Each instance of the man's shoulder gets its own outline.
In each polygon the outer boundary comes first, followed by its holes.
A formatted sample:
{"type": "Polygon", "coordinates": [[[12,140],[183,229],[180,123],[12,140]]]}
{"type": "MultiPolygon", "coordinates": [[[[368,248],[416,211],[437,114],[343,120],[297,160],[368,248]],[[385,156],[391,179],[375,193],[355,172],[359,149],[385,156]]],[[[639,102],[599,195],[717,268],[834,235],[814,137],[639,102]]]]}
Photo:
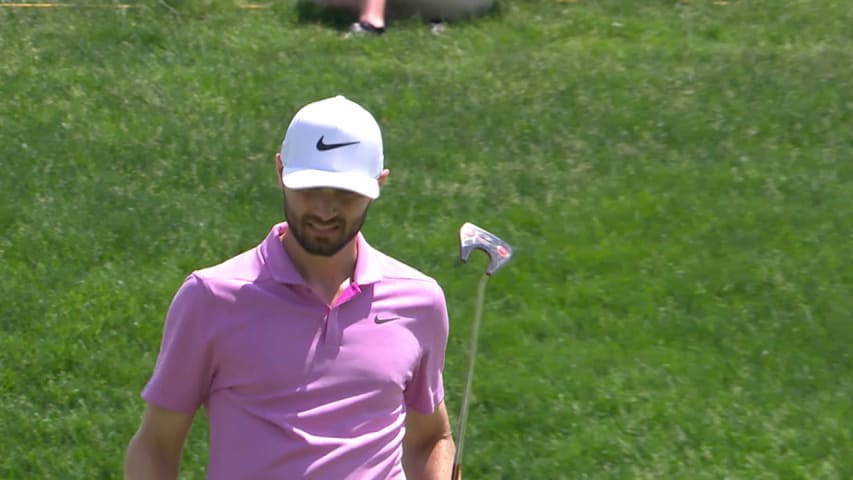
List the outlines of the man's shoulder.
{"type": "Polygon", "coordinates": [[[205,284],[236,283],[256,282],[264,277],[265,271],[263,263],[260,258],[256,246],[239,254],[213,265],[200,268],[194,271],[192,274],[205,284]]]}
{"type": "Polygon", "coordinates": [[[433,286],[438,287],[438,282],[433,277],[410,265],[401,260],[374,249],[374,256],[373,260],[378,263],[382,271],[383,279],[394,281],[409,281],[418,283],[422,283],[426,286],[433,286]]]}

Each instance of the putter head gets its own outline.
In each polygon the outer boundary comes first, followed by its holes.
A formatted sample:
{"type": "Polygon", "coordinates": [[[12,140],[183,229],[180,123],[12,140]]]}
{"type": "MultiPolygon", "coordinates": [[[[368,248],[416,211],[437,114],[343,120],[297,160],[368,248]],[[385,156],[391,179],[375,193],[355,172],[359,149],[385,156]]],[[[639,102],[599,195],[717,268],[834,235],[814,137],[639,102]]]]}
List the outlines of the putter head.
{"type": "Polygon", "coordinates": [[[459,257],[462,262],[466,262],[468,259],[472,250],[479,249],[485,252],[489,257],[489,263],[486,269],[486,274],[491,275],[503,266],[512,256],[512,249],[510,245],[493,234],[471,223],[466,223],[461,226],[459,233],[460,245],[459,257]]]}

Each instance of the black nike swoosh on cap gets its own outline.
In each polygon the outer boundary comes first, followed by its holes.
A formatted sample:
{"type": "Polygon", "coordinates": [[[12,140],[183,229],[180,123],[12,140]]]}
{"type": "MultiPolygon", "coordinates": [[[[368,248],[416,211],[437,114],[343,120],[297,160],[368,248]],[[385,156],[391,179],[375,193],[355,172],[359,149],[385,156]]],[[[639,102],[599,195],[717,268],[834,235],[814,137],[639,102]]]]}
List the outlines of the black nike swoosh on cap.
{"type": "Polygon", "coordinates": [[[318,151],[325,151],[343,147],[360,143],[360,141],[356,141],[340,143],[334,143],[330,144],[324,143],[324,136],[321,136],[317,142],[316,147],[318,151]]]}

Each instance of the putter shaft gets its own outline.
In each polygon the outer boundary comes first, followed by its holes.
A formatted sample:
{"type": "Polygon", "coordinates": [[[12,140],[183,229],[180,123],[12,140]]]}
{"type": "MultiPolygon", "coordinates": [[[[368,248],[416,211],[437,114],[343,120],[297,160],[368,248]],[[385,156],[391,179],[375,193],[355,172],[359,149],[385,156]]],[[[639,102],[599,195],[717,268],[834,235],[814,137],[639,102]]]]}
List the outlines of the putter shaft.
{"type": "Polygon", "coordinates": [[[465,428],[468,412],[478,340],[478,335],[483,308],[485,288],[489,275],[485,273],[480,280],[478,286],[470,344],[466,380],[463,393],[461,411],[458,420],[456,450],[454,456],[454,468],[453,479],[456,480],[459,475],[464,444],[465,428]]]}

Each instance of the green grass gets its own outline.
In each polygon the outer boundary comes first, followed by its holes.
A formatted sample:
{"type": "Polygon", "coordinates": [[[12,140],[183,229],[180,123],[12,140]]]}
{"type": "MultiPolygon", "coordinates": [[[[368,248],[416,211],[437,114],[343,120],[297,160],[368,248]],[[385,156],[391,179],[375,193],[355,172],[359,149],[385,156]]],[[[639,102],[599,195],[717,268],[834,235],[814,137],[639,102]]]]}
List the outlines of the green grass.
{"type": "MultiPolygon", "coordinates": [[[[467,479],[853,479],[853,132],[853,12],[845,0],[730,2],[505,0],[499,14],[452,27],[437,38],[415,21],[397,21],[383,39],[342,40],[343,17],[323,18],[286,0],[264,10],[240,10],[228,1],[141,2],[131,9],[84,8],[0,9],[0,156],[0,461],[0,478],[118,478],[127,441],[137,427],[142,407],[138,394],[154,365],[164,312],[184,274],[253,247],[282,215],[272,159],[292,113],[309,101],[341,92],[367,106],[383,125],[390,178],[364,229],[373,244],[435,276],[446,289],[452,325],[446,368],[447,402],[456,424],[479,264],[460,266],[456,260],[456,228],[471,220],[513,243],[515,260],[489,282],[464,462],[467,479]]],[[[204,478],[206,426],[198,419],[185,449],[182,479],[204,478]]]]}

